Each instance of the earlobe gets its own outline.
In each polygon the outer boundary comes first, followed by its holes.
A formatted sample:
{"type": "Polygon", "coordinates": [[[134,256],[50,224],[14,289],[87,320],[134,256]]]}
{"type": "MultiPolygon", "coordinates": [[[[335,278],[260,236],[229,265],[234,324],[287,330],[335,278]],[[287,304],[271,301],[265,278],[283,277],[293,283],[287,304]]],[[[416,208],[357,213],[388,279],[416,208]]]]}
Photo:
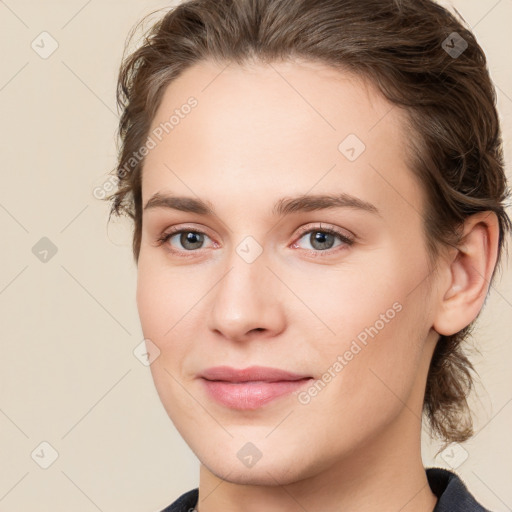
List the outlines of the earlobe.
{"type": "Polygon", "coordinates": [[[477,316],[483,306],[489,287],[492,274],[496,264],[498,248],[499,230],[499,225],[497,217],[494,213],[486,211],[473,215],[466,220],[462,237],[456,253],[449,265],[448,278],[443,281],[441,290],[442,296],[438,305],[436,317],[433,326],[434,330],[440,334],[446,336],[454,334],[470,324],[477,316]]]}

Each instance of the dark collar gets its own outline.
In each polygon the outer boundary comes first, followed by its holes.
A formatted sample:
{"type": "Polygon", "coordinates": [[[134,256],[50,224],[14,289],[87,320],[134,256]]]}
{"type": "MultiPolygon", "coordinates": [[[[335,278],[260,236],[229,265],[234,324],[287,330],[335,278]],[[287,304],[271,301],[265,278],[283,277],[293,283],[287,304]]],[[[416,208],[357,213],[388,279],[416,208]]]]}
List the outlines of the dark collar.
{"type": "Polygon", "coordinates": [[[436,467],[426,468],[427,479],[433,493],[439,498],[433,512],[490,512],[477,502],[464,483],[458,475],[446,469],[436,467]]]}

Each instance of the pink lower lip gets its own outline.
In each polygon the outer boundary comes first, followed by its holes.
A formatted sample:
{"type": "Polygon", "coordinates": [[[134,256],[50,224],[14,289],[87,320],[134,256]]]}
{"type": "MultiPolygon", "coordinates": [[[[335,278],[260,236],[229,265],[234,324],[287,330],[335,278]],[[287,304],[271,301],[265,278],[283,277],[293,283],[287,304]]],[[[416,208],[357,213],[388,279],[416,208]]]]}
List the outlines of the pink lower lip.
{"type": "Polygon", "coordinates": [[[210,396],[222,404],[231,408],[244,410],[251,409],[256,409],[273,400],[279,397],[290,393],[301,387],[312,378],[306,378],[293,381],[279,381],[275,382],[253,381],[235,383],[224,381],[213,381],[201,379],[205,386],[210,396]]]}

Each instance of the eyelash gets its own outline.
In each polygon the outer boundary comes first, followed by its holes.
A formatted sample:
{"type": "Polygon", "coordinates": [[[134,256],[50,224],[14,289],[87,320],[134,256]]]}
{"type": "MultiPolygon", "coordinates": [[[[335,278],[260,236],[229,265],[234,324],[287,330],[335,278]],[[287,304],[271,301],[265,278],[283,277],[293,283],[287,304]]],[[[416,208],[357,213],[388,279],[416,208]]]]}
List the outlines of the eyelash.
{"type": "MultiPolygon", "coordinates": [[[[305,234],[320,232],[332,235],[336,237],[347,246],[352,246],[355,241],[354,239],[333,228],[319,226],[318,227],[300,228],[297,238],[297,241],[304,237],[305,234]]],[[[181,227],[173,228],[169,231],[163,233],[156,239],[157,246],[161,246],[167,242],[172,237],[177,234],[184,233],[194,233],[208,236],[208,234],[194,228],[186,228],[188,227],[181,227]]],[[[328,256],[340,249],[340,245],[338,247],[325,250],[313,250],[305,249],[306,251],[315,253],[315,255],[324,256],[328,256]]],[[[167,250],[174,254],[179,254],[187,251],[189,254],[181,257],[192,257],[197,250],[182,251],[173,249],[169,246],[167,250]]],[[[294,242],[295,245],[298,242],[294,242]]]]}
{"type": "MultiPolygon", "coordinates": [[[[353,245],[355,240],[344,234],[340,231],[334,228],[324,227],[323,228],[321,223],[319,227],[306,227],[300,228],[297,236],[297,240],[294,245],[302,238],[307,234],[319,232],[326,233],[338,238],[342,243],[349,247],[353,245]]],[[[342,246],[337,246],[337,247],[325,250],[304,249],[309,252],[313,252],[317,256],[328,256],[334,253],[345,248],[342,246]]]]}

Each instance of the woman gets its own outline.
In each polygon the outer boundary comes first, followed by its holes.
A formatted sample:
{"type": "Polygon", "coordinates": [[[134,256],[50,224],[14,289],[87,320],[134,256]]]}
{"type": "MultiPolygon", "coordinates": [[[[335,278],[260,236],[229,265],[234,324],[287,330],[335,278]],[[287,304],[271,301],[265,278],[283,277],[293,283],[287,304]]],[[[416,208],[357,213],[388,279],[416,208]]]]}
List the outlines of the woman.
{"type": "Polygon", "coordinates": [[[124,58],[118,84],[121,147],[117,169],[118,189],[113,196],[112,213],[126,213],[134,219],[133,251],[138,268],[137,303],[156,388],[170,419],[201,462],[199,486],[172,503],[165,511],[372,511],[431,512],[484,510],[453,471],[423,467],[420,442],[424,412],[432,435],[448,444],[468,440],[474,432],[466,399],[471,388],[471,364],[463,352],[464,342],[490,288],[511,223],[503,207],[507,192],[494,92],[483,53],[471,32],[443,8],[427,0],[193,0],[174,8],[152,27],[139,49],[124,58]]]}

